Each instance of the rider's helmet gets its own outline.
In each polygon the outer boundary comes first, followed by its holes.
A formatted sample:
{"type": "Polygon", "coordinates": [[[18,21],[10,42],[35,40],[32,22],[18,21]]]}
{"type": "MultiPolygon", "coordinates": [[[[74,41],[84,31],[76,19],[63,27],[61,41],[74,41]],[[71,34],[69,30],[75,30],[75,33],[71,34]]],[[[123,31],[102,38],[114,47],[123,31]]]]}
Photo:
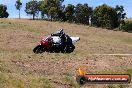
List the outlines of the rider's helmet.
{"type": "Polygon", "coordinates": [[[57,34],[64,34],[63,29],[61,29],[57,31],[57,34]]]}

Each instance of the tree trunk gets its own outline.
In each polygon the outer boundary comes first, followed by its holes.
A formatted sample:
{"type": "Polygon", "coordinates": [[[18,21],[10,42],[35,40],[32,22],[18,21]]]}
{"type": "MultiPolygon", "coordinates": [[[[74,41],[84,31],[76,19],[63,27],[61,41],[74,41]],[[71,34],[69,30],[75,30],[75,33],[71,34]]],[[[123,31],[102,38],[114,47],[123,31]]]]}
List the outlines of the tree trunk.
{"type": "Polygon", "coordinates": [[[53,18],[53,17],[52,15],[51,18],[51,22],[53,18]]]}
{"type": "Polygon", "coordinates": [[[35,17],[35,14],[33,14],[33,21],[35,17]]]}
{"type": "Polygon", "coordinates": [[[20,18],[20,8],[19,10],[19,20],[20,18]]]}

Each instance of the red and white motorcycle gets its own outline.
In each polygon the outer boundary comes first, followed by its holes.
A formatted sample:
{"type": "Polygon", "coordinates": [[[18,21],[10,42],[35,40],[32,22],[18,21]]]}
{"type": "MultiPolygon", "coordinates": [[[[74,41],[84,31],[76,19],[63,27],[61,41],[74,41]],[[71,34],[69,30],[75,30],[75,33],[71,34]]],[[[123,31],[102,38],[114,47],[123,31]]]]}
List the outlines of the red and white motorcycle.
{"type": "Polygon", "coordinates": [[[64,34],[63,30],[61,29],[58,34],[59,34],[63,33],[67,40],[71,40],[71,43],[68,42],[70,41],[65,42],[61,42],[63,41],[60,36],[56,35],[57,34],[53,35],[52,34],[47,36],[42,37],[41,41],[40,42],[33,50],[33,52],[37,54],[38,53],[49,52],[53,52],[58,53],[59,52],[66,53],[70,53],[74,51],[75,47],[76,46],[72,45],[81,39],[78,37],[69,37],[68,35],[64,34]]]}

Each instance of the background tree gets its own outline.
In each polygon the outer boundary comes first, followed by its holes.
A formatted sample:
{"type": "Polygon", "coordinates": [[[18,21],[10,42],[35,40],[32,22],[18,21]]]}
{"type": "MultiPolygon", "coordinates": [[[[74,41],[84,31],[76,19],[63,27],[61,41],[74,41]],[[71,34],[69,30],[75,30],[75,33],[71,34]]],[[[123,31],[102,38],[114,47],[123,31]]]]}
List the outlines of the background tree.
{"type": "Polygon", "coordinates": [[[67,7],[66,7],[64,12],[67,20],[69,21],[67,22],[73,22],[75,10],[75,8],[74,10],[75,6],[71,4],[68,4],[67,7]]]}
{"type": "Polygon", "coordinates": [[[0,4],[0,18],[8,18],[9,14],[8,13],[6,10],[7,10],[7,6],[2,4],[0,4]]]}
{"type": "Polygon", "coordinates": [[[63,6],[62,5],[63,0],[42,0],[44,1],[40,1],[39,4],[39,8],[41,12],[41,16],[43,16],[42,19],[46,14],[46,17],[52,20],[59,20],[60,19],[59,16],[62,15],[63,6]]]}
{"type": "MultiPolygon", "coordinates": [[[[64,11],[64,9],[60,9],[58,12],[58,20],[61,21],[67,21],[64,11]]],[[[65,8],[64,5],[63,8],[65,8]]]]}
{"type": "Polygon", "coordinates": [[[31,1],[30,0],[27,4],[26,2],[26,7],[25,12],[28,14],[33,16],[33,21],[36,15],[37,16],[39,12],[39,9],[38,2],[35,0],[31,1]]]}
{"type": "Polygon", "coordinates": [[[16,0],[15,6],[18,11],[19,9],[19,20],[20,18],[20,10],[22,6],[22,4],[20,0],[16,0]]]}
{"type": "Polygon", "coordinates": [[[132,33],[132,21],[125,21],[121,26],[120,24],[120,29],[119,30],[132,33]]]}
{"type": "Polygon", "coordinates": [[[89,24],[89,19],[92,14],[93,10],[92,12],[92,7],[89,7],[88,4],[83,4],[85,5],[81,4],[77,4],[75,8],[75,21],[76,23],[89,24]]]}
{"type": "Polygon", "coordinates": [[[54,18],[55,20],[57,16],[57,11],[58,11],[56,7],[51,7],[48,12],[49,17],[50,16],[52,22],[54,18]]]}
{"type": "Polygon", "coordinates": [[[116,5],[115,9],[118,17],[118,21],[121,22],[123,19],[124,21],[124,19],[126,15],[126,13],[124,13],[124,7],[121,5],[122,6],[116,5]]]}
{"type": "Polygon", "coordinates": [[[97,7],[96,7],[93,12],[92,18],[91,22],[92,20],[92,25],[99,27],[101,27],[111,29],[115,28],[119,26],[118,17],[116,12],[115,9],[105,4],[102,5],[97,7]]]}
{"type": "Polygon", "coordinates": [[[48,16],[48,11],[49,7],[48,4],[48,0],[41,0],[43,1],[39,1],[38,4],[39,10],[41,13],[41,18],[43,19],[48,16]]]}

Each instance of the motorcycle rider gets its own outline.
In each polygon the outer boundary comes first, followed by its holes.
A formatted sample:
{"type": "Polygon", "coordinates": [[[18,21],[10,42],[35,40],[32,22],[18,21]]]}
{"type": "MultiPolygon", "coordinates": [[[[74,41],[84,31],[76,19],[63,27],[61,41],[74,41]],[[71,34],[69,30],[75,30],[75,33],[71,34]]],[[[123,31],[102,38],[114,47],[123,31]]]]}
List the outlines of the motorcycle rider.
{"type": "Polygon", "coordinates": [[[58,30],[56,34],[50,34],[53,36],[59,36],[61,39],[61,41],[65,52],[67,50],[69,46],[73,47],[74,49],[75,47],[72,43],[72,39],[67,35],[65,34],[63,29],[59,29],[61,30],[58,30]]]}

